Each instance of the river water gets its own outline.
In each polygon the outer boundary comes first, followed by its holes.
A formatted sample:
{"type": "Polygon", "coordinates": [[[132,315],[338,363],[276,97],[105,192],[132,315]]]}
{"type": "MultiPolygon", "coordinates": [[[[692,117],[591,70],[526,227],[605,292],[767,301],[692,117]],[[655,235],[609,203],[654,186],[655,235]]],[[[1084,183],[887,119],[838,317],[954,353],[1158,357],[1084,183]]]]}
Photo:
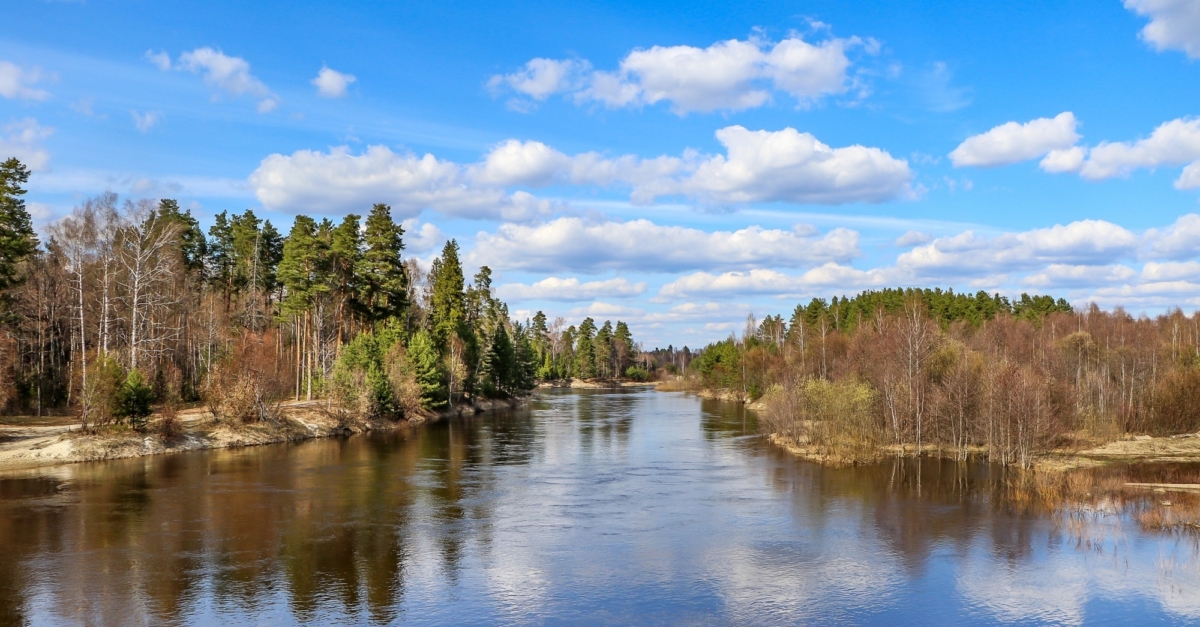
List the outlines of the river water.
{"type": "Polygon", "coordinates": [[[507,414],[450,420],[385,434],[60,467],[0,480],[0,625],[420,625],[1167,624],[1200,623],[1200,570],[1194,533],[1144,531],[1127,512],[1099,507],[1061,511],[1030,505],[1005,487],[1004,470],[983,464],[905,461],[836,470],[793,460],[757,436],[753,418],[738,407],[679,393],[644,391],[554,391],[539,396],[525,409],[507,414]]]}

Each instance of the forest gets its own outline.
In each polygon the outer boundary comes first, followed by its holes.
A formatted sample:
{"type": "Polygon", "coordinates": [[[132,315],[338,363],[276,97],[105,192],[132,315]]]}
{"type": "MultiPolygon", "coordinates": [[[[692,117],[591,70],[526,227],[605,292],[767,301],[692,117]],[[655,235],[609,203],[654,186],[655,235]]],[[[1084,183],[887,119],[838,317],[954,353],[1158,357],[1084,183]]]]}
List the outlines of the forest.
{"type": "Polygon", "coordinates": [[[780,316],[748,320],[743,334],[704,347],[690,364],[699,387],[762,403],[762,429],[816,457],[846,461],[870,459],[889,449],[899,452],[934,452],[961,459],[978,452],[1004,464],[1030,466],[1038,453],[1116,439],[1127,434],[1173,435],[1200,432],[1200,315],[1187,316],[1177,309],[1155,318],[1131,316],[1121,309],[1106,312],[1093,305],[1076,312],[1065,300],[1023,294],[1017,301],[982,292],[972,295],[934,289],[890,289],[798,305],[787,322],[780,316]]]}
{"type": "Polygon", "coordinates": [[[153,410],[203,402],[218,419],[252,422],[270,416],[282,400],[326,399],[351,416],[398,419],[482,398],[512,398],[526,395],[538,379],[616,377],[632,369],[637,349],[627,324],[587,320],[567,328],[561,318],[550,323],[541,312],[525,322],[511,320],[507,305],[495,297],[490,269],[484,265],[467,283],[455,240],[448,241],[427,272],[413,257],[404,258],[404,230],[385,204],[375,204],[364,218],[350,213],[339,222],[299,215],[286,235],[248,209],[241,214],[219,213],[206,234],[195,217],[172,199],[130,201],[108,192],[82,202],[38,237],[22,198],[30,173],[18,160],[0,163],[0,411],[41,415],[52,412],[77,414],[84,429],[114,425],[144,428],[153,410]]]}

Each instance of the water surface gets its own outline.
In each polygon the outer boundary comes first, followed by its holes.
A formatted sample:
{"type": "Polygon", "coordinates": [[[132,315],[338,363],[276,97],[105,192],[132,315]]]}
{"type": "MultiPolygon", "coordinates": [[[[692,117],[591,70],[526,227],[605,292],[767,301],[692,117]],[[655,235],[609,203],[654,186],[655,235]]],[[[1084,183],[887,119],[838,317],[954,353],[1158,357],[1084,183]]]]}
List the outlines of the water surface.
{"type": "Polygon", "coordinates": [[[653,391],[554,391],[540,396],[524,411],[447,421],[391,433],[62,467],[0,481],[0,625],[178,625],[407,624],[421,625],[1142,624],[1175,624],[1200,622],[1200,571],[1196,534],[1146,531],[1125,510],[1091,506],[1059,511],[1027,502],[1007,487],[1005,470],[983,464],[905,461],[835,470],[793,460],[757,437],[753,419],[737,406],[653,391]]]}

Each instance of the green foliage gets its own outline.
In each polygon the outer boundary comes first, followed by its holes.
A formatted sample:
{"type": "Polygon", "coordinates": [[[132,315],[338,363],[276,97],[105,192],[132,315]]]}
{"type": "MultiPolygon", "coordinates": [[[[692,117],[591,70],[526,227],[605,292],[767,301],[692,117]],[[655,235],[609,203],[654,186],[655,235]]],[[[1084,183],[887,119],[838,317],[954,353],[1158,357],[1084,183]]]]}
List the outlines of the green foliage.
{"type": "Polygon", "coordinates": [[[933,318],[944,328],[953,322],[962,321],[977,326],[1001,313],[1008,313],[1037,323],[1046,315],[1056,312],[1069,312],[1073,310],[1065,300],[1044,296],[1030,296],[1024,293],[1016,303],[1003,296],[979,291],[973,295],[937,288],[899,288],[865,291],[853,297],[834,297],[830,302],[815,297],[806,305],[797,305],[788,324],[793,328],[800,322],[815,327],[823,316],[831,327],[848,333],[864,323],[868,323],[880,311],[891,314],[901,311],[906,300],[914,294],[921,297],[933,318]]]}
{"type": "Polygon", "coordinates": [[[701,376],[704,386],[713,389],[740,389],[743,383],[742,374],[742,354],[737,344],[732,338],[708,345],[699,356],[691,363],[701,376]]]}
{"type": "Polygon", "coordinates": [[[376,203],[366,221],[364,239],[365,248],[354,270],[358,278],[358,303],[368,321],[374,322],[402,318],[408,306],[407,298],[408,280],[400,253],[404,249],[403,239],[404,229],[392,220],[390,206],[376,203]]]}
{"type": "Polygon", "coordinates": [[[459,248],[456,241],[452,239],[445,244],[441,256],[433,261],[429,280],[431,285],[430,304],[431,331],[433,338],[441,350],[446,350],[452,337],[458,333],[460,324],[466,320],[466,309],[464,291],[464,280],[458,254],[459,248]]]}
{"type": "Polygon", "coordinates": [[[577,332],[576,339],[575,364],[574,375],[584,379],[597,377],[595,347],[594,343],[596,328],[593,319],[588,317],[581,324],[577,332]]]}
{"type": "Polygon", "coordinates": [[[328,267],[328,244],[319,236],[316,222],[312,218],[305,216],[298,216],[283,247],[282,256],[278,269],[278,277],[289,293],[283,303],[284,310],[290,313],[300,313],[308,311],[319,294],[329,291],[330,287],[327,279],[328,267]]]}
{"type": "Polygon", "coordinates": [[[7,296],[4,292],[23,283],[26,277],[23,271],[24,262],[34,254],[39,243],[33,229],[31,219],[22,197],[26,192],[23,186],[29,181],[29,171],[18,159],[10,158],[0,163],[0,321],[5,317],[8,306],[7,296]]]}
{"type": "Polygon", "coordinates": [[[632,381],[643,382],[649,381],[651,377],[651,373],[645,369],[635,366],[629,366],[625,372],[625,377],[632,381]]]}
{"type": "Polygon", "coordinates": [[[411,337],[408,346],[408,359],[414,371],[416,380],[420,388],[422,401],[425,406],[431,408],[444,407],[447,403],[447,390],[445,382],[445,374],[442,369],[440,356],[433,338],[425,330],[420,330],[411,337]]]}
{"type": "Polygon", "coordinates": [[[370,418],[396,418],[397,410],[392,386],[385,372],[383,356],[390,347],[386,342],[390,338],[372,333],[361,333],[343,347],[333,370],[332,381],[334,395],[343,406],[354,410],[370,418]]]}
{"type": "Polygon", "coordinates": [[[154,393],[152,387],[148,385],[138,370],[133,368],[129,373],[122,385],[117,389],[114,400],[115,401],[113,415],[119,419],[129,420],[129,425],[138,430],[145,429],[147,419],[152,413],[151,405],[154,399],[154,393]]]}
{"type": "Polygon", "coordinates": [[[190,210],[181,211],[177,201],[170,199],[161,199],[157,212],[157,220],[164,224],[174,223],[180,225],[180,251],[185,268],[190,272],[199,274],[202,278],[205,270],[205,261],[208,255],[207,241],[198,221],[191,215],[190,210]]]}

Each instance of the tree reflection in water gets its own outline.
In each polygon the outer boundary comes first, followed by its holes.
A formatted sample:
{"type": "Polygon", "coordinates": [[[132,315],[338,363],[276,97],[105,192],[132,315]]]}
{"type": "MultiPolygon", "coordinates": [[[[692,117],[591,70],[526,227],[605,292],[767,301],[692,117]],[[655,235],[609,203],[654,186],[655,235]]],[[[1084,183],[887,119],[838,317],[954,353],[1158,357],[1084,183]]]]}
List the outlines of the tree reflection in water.
{"type": "Polygon", "coordinates": [[[905,623],[922,611],[925,622],[1087,622],[1087,607],[1108,592],[1138,598],[1139,616],[1178,620],[1200,618],[1195,523],[1200,522],[1200,503],[1194,495],[1123,491],[1124,481],[1197,482],[1200,466],[1115,467],[1057,475],[1019,473],[985,463],[902,459],[866,466],[831,468],[796,461],[758,438],[753,415],[738,406],[668,392],[554,391],[509,414],[466,418],[369,436],[51,468],[0,481],[0,624],[91,624],[390,623],[398,622],[539,623],[545,620],[686,623],[705,617],[716,623],[770,624],[801,621],[905,623]]]}

